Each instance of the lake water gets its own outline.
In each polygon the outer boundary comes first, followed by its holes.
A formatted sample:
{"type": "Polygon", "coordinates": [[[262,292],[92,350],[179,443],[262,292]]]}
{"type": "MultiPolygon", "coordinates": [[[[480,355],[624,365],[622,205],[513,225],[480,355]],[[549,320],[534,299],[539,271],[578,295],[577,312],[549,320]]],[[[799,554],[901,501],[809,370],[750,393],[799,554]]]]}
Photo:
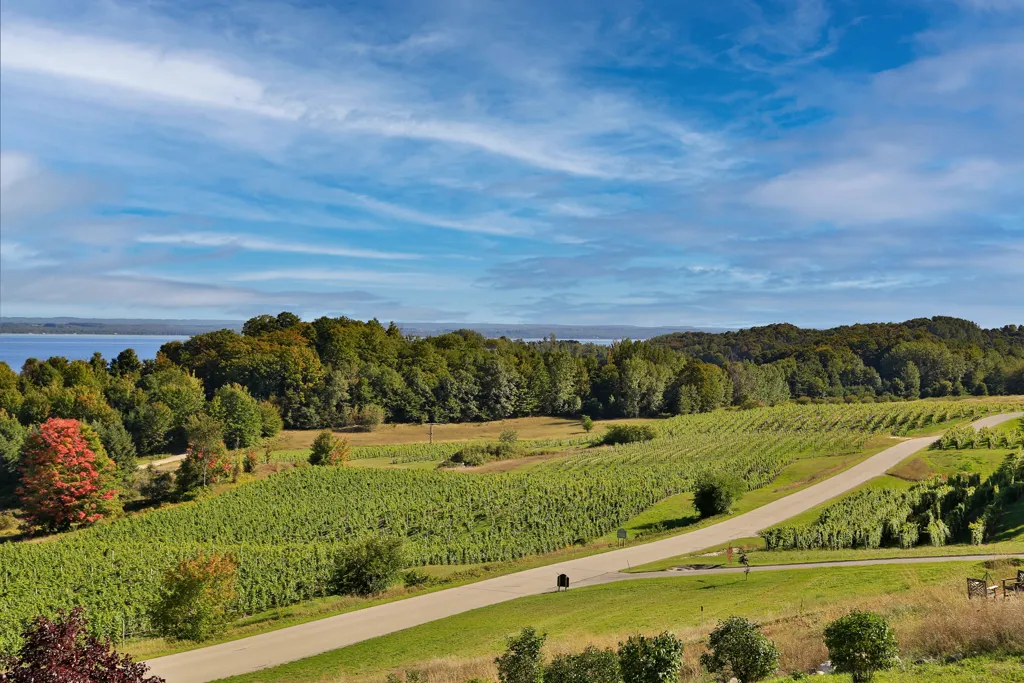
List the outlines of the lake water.
{"type": "Polygon", "coordinates": [[[188,336],[53,334],[0,334],[0,361],[5,362],[14,370],[19,372],[26,359],[34,357],[43,360],[53,356],[62,356],[72,360],[78,359],[88,360],[97,350],[109,361],[126,348],[133,348],[141,359],[155,358],[157,352],[163,344],[173,340],[187,340],[188,336]]]}
{"type": "MultiPolygon", "coordinates": [[[[155,358],[157,352],[164,343],[174,340],[187,340],[187,336],[71,334],[0,334],[0,361],[5,362],[14,370],[19,372],[26,359],[34,357],[43,360],[53,356],[62,356],[72,360],[88,360],[97,350],[109,361],[126,348],[133,348],[141,360],[155,358]]],[[[616,339],[586,339],[581,342],[610,346],[616,339]]],[[[544,341],[541,339],[528,339],[525,341],[544,341]]]]}

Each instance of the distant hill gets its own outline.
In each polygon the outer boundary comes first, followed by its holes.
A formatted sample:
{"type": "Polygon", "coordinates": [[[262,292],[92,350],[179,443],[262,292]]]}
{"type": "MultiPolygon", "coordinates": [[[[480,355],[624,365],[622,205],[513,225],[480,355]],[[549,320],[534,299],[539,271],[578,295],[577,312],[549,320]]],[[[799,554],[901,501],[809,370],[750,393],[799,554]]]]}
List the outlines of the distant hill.
{"type": "MultiPolygon", "coordinates": [[[[0,333],[45,334],[115,334],[138,335],[195,335],[222,329],[241,331],[243,320],[154,319],[109,319],[64,317],[46,318],[0,317],[0,333]]],[[[462,329],[471,329],[489,338],[506,337],[513,339],[541,339],[553,334],[559,339],[575,339],[583,341],[598,339],[645,339],[681,331],[724,331],[711,328],[698,328],[687,326],[663,327],[645,327],[621,325],[506,324],[500,323],[413,322],[397,324],[403,333],[424,337],[436,336],[462,329]]]]}
{"type": "Polygon", "coordinates": [[[61,317],[49,318],[5,317],[0,319],[0,333],[23,334],[114,334],[137,335],[188,336],[224,329],[241,330],[242,321],[232,320],[170,319],[112,319],[61,317]]]}

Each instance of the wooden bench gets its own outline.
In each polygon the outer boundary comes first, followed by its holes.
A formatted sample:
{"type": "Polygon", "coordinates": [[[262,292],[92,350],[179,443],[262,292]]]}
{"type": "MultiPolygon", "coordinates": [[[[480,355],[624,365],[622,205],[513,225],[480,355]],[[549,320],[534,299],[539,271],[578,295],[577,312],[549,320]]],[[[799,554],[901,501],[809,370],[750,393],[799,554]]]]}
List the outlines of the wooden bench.
{"type": "Polygon", "coordinates": [[[1024,594],[1024,569],[1018,569],[1016,578],[1002,579],[1002,585],[1003,595],[1005,599],[1011,595],[1017,596],[1023,594],[1024,594]]]}
{"type": "Polygon", "coordinates": [[[999,587],[995,585],[989,585],[986,579],[967,578],[967,584],[968,598],[971,599],[978,597],[984,599],[990,597],[995,598],[999,587]]]}

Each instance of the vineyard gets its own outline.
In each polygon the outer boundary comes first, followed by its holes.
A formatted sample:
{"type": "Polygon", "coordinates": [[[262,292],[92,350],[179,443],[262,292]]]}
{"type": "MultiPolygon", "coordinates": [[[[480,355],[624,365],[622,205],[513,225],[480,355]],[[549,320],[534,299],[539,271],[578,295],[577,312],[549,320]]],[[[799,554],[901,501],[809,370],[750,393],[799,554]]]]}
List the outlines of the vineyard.
{"type": "Polygon", "coordinates": [[[923,543],[938,547],[957,540],[979,544],[991,538],[1003,508],[1024,498],[1024,452],[1008,455],[998,470],[983,482],[978,475],[961,475],[944,480],[937,478],[905,490],[891,488],[859,491],[824,509],[815,523],[803,526],[778,526],[761,532],[767,550],[873,548],[885,545],[907,548],[923,543]]]}
{"type": "MultiPolygon", "coordinates": [[[[425,564],[456,564],[506,560],[554,550],[601,536],[663,498],[687,490],[701,473],[721,468],[743,476],[751,489],[766,485],[797,458],[848,452],[860,448],[873,433],[891,434],[949,421],[1008,411],[1010,406],[993,403],[928,402],[911,404],[792,406],[671,418],[660,424],[658,438],[644,443],[590,449],[545,463],[527,472],[484,475],[438,471],[300,467],[203,500],[103,524],[42,543],[0,545],[0,652],[13,648],[21,625],[34,615],[85,603],[99,632],[119,639],[149,631],[147,609],[156,594],[160,575],[168,565],[201,548],[233,552],[239,563],[239,609],[248,614],[326,594],[336,552],[344,544],[373,533],[405,537],[412,560],[425,564]]],[[[436,459],[453,444],[365,448],[375,457],[436,459]]]]}

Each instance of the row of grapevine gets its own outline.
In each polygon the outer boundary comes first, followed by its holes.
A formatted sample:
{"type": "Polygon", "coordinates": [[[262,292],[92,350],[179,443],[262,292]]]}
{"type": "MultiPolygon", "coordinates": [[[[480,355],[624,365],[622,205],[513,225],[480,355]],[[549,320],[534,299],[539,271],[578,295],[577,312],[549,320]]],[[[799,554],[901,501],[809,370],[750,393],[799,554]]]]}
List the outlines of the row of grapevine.
{"type": "Polygon", "coordinates": [[[859,491],[825,508],[814,523],[802,526],[784,525],[764,530],[761,535],[768,550],[807,549],[877,548],[884,545],[908,548],[926,542],[939,547],[957,539],[979,544],[990,537],[1003,506],[1024,498],[1024,453],[1010,454],[998,471],[982,483],[978,474],[960,475],[945,481],[937,478],[906,490],[891,488],[859,491]]]}

